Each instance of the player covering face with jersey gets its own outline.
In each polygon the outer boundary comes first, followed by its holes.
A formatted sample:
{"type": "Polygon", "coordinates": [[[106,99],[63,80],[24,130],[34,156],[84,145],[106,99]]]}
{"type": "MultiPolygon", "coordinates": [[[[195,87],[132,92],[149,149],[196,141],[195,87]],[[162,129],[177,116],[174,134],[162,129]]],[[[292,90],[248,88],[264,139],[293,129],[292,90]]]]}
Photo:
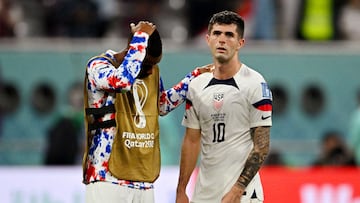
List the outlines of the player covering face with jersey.
{"type": "Polygon", "coordinates": [[[136,25],[131,25],[131,36],[129,42],[124,50],[120,52],[109,50],[90,59],[87,64],[85,73],[84,98],[86,137],[86,143],[83,162],[83,181],[86,186],[86,203],[150,203],[154,202],[154,184],[160,173],[160,141],[159,116],[166,115],[184,102],[189,82],[206,69],[197,68],[188,74],[178,83],[165,91],[160,74],[158,64],[161,58],[162,50],[161,40],[154,24],[149,22],[141,21],[136,25]]]}

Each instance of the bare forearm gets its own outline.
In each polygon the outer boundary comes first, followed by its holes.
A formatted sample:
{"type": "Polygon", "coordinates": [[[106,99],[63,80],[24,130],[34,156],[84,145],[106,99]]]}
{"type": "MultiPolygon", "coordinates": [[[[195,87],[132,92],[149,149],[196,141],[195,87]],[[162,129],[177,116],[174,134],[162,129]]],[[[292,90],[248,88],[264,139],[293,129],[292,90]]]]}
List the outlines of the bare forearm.
{"type": "Polygon", "coordinates": [[[245,189],[250,182],[259,170],[265,159],[269,151],[270,139],[270,127],[257,127],[251,129],[251,136],[253,140],[254,144],[254,146],[245,164],[245,166],[239,178],[236,183],[239,187],[245,189]]]}
{"type": "Polygon", "coordinates": [[[185,190],[191,175],[196,165],[197,160],[200,149],[200,142],[194,142],[189,139],[185,136],[181,152],[180,169],[180,173],[178,183],[178,189],[177,187],[178,192],[184,192],[185,190]]]}

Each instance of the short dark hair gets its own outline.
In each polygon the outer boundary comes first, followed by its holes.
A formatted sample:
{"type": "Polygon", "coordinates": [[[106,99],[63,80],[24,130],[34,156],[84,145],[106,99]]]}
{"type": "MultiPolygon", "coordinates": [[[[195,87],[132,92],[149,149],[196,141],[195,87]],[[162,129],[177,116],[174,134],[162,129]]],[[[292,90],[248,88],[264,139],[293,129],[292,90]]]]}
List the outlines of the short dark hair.
{"type": "Polygon", "coordinates": [[[148,54],[154,57],[158,57],[162,55],[162,41],[159,33],[157,29],[155,29],[153,33],[150,36],[148,41],[148,45],[146,49],[147,49],[147,54],[148,54]]]}
{"type": "Polygon", "coordinates": [[[214,24],[228,24],[226,25],[235,24],[237,27],[237,31],[240,37],[243,38],[244,34],[244,21],[242,17],[236,13],[232,11],[225,10],[214,14],[211,18],[209,22],[208,29],[208,33],[210,33],[212,29],[214,24]]]}
{"type": "MultiPolygon", "coordinates": [[[[153,33],[149,36],[148,43],[146,50],[146,54],[151,56],[154,57],[158,57],[162,55],[162,42],[160,34],[156,28],[153,33]]],[[[129,45],[133,37],[133,33],[130,32],[128,38],[128,43],[129,45]]]]}
{"type": "Polygon", "coordinates": [[[162,57],[162,43],[160,35],[157,29],[149,36],[148,43],[148,45],[146,49],[146,55],[143,61],[141,70],[137,78],[143,78],[148,76],[149,74],[147,73],[149,69],[150,69],[155,65],[159,63],[162,57]]]}

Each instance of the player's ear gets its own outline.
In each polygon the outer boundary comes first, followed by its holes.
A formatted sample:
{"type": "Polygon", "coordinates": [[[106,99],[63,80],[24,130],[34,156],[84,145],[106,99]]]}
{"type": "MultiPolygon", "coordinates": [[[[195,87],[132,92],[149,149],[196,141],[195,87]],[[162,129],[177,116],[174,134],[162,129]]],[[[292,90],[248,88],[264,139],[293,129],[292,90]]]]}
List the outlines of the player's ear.
{"type": "Polygon", "coordinates": [[[207,43],[208,44],[209,44],[209,40],[210,36],[209,34],[206,34],[206,39],[205,39],[207,43]]]}
{"type": "Polygon", "coordinates": [[[238,45],[238,49],[242,48],[243,47],[245,43],[245,39],[244,38],[240,38],[239,41],[238,45]]]}

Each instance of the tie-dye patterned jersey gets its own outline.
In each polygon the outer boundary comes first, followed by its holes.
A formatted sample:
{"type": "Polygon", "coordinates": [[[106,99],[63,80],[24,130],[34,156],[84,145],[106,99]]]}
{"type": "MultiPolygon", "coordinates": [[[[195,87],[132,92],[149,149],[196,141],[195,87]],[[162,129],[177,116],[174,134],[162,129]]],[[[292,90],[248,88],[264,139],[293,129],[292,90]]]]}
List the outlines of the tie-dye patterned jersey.
{"type": "MultiPolygon", "coordinates": [[[[145,56],[146,49],[149,36],[145,33],[137,32],[130,43],[129,50],[119,67],[114,67],[110,60],[116,61],[114,55],[116,52],[109,50],[104,53],[104,57],[97,57],[89,60],[87,67],[87,73],[86,84],[88,99],[88,106],[92,108],[99,108],[115,104],[115,94],[120,92],[123,93],[130,91],[136,80],[135,80],[141,69],[141,64],[145,56]]],[[[153,188],[153,183],[131,181],[127,180],[120,180],[116,178],[110,173],[108,165],[115,134],[117,132],[115,127],[97,129],[91,141],[87,156],[87,160],[85,164],[85,175],[84,180],[85,184],[98,181],[105,181],[120,185],[138,189],[148,189],[153,188]]],[[[159,99],[160,109],[159,115],[165,115],[184,102],[189,83],[192,79],[200,74],[200,70],[196,69],[188,74],[177,84],[168,90],[164,90],[163,84],[161,78],[159,87],[160,95],[159,99]]],[[[104,121],[115,119],[115,113],[107,113],[99,120],[104,121]]]]}

